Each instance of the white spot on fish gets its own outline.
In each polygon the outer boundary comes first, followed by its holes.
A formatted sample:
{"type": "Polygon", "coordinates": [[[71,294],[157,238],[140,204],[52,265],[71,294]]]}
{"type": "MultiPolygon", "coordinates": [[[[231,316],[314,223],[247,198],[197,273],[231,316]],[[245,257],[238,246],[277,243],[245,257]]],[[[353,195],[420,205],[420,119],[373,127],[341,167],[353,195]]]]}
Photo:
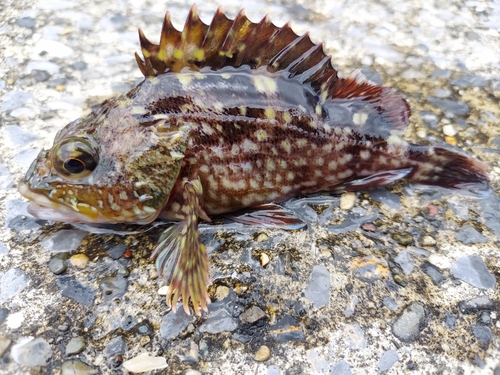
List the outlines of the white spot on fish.
{"type": "Polygon", "coordinates": [[[400,137],[396,135],[390,135],[387,139],[386,141],[388,145],[407,146],[407,142],[403,139],[400,137]]]}
{"type": "Polygon", "coordinates": [[[333,147],[333,145],[329,143],[322,146],[322,151],[326,153],[330,153],[332,151],[333,147]]]}
{"type": "Polygon", "coordinates": [[[264,112],[267,119],[270,120],[274,120],[276,116],[276,113],[274,109],[272,108],[266,108],[264,112]]]}
{"type": "Polygon", "coordinates": [[[216,101],[212,103],[214,110],[219,113],[222,113],[223,109],[224,108],[223,103],[216,101]]]}
{"type": "Polygon", "coordinates": [[[255,152],[259,150],[259,146],[253,142],[248,139],[245,139],[242,143],[242,147],[245,152],[255,152]]]}
{"type": "Polygon", "coordinates": [[[307,139],[304,138],[300,138],[296,140],[296,144],[298,148],[302,148],[306,146],[308,142],[307,139]]]}
{"type": "Polygon", "coordinates": [[[353,173],[354,172],[350,169],[347,169],[342,172],[338,173],[338,178],[341,180],[351,176],[353,173]]]}
{"type": "Polygon", "coordinates": [[[268,94],[272,94],[276,93],[277,89],[277,85],[275,79],[266,76],[260,75],[252,75],[252,80],[254,84],[257,91],[261,93],[268,94]]]}
{"type": "Polygon", "coordinates": [[[261,129],[258,130],[254,132],[255,136],[256,137],[258,141],[266,141],[268,138],[268,134],[265,130],[261,129]]]}
{"type": "Polygon", "coordinates": [[[280,145],[284,150],[287,154],[291,154],[291,144],[289,140],[283,140],[280,144],[280,145]]]}
{"type": "Polygon", "coordinates": [[[251,178],[249,181],[250,187],[253,189],[257,189],[261,186],[260,185],[255,179],[251,178]]]}
{"type": "Polygon", "coordinates": [[[194,77],[190,74],[186,74],[178,73],[176,76],[178,80],[181,84],[184,87],[188,86],[192,80],[193,78],[194,77]]]}
{"type": "Polygon", "coordinates": [[[370,156],[370,152],[367,150],[362,150],[360,153],[360,158],[363,160],[368,160],[370,156]]]}
{"type": "Polygon", "coordinates": [[[338,159],[339,164],[346,164],[353,159],[353,158],[352,154],[344,154],[343,156],[338,159]]]}
{"type": "Polygon", "coordinates": [[[233,144],[231,151],[232,154],[234,155],[238,155],[240,152],[240,148],[237,144],[233,144]]]}
{"type": "Polygon", "coordinates": [[[269,159],[267,159],[266,162],[266,167],[268,171],[274,171],[276,168],[276,166],[273,160],[269,159]]]}
{"type": "Polygon", "coordinates": [[[352,119],[354,124],[359,125],[363,125],[366,121],[368,118],[368,114],[366,113],[360,112],[356,112],[358,113],[354,113],[352,119]]]}

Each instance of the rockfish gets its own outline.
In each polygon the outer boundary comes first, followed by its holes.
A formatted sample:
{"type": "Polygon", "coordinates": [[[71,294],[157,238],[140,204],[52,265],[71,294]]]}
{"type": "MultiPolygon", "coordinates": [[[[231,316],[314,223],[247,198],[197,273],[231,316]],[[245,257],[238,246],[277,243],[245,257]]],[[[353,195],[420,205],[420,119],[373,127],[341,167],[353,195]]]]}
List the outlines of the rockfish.
{"type": "Polygon", "coordinates": [[[28,211],[38,218],[67,222],[148,224],[158,218],[174,221],[162,234],[153,253],[160,274],[170,286],[167,301],[174,309],[179,297],[187,313],[190,299],[197,315],[210,301],[206,286],[209,281],[207,251],[199,239],[198,224],[200,219],[210,223],[211,216],[229,214],[238,221],[291,229],[302,227],[304,222],[276,204],[292,197],[319,192],[353,191],[390,183],[403,177],[411,182],[477,193],[488,190],[486,166],[481,162],[461,153],[440,147],[409,144],[401,136],[409,122],[410,108],[404,98],[393,89],[373,84],[357,72],[346,78],[339,78],[322,46],[312,43],[308,35],[297,36],[288,24],[277,28],[267,17],[254,24],[241,12],[231,21],[218,9],[210,25],[204,24],[192,6],[182,33],[172,26],[168,12],[165,17],[159,45],[153,44],[139,31],[143,59],[136,54],[136,59],[145,79],[129,93],[108,99],[87,116],[73,121],[60,130],[51,149],[42,150],[19,185],[20,194],[32,201],[28,211]]]}

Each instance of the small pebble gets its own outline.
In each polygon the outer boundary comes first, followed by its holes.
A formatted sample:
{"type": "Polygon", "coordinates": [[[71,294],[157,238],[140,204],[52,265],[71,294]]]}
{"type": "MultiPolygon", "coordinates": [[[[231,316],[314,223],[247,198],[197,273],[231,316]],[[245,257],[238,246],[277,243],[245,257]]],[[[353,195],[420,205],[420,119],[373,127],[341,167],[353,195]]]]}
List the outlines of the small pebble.
{"type": "Polygon", "coordinates": [[[418,129],[416,133],[418,137],[423,139],[424,138],[427,136],[427,132],[423,129],[418,129]]]}
{"type": "Polygon", "coordinates": [[[436,285],[440,283],[444,278],[443,276],[436,266],[435,266],[429,262],[425,261],[427,262],[423,262],[420,266],[420,269],[429,276],[436,285]]]}
{"type": "Polygon", "coordinates": [[[81,253],[80,254],[76,254],[70,257],[70,259],[69,259],[72,266],[79,269],[83,269],[86,268],[87,264],[89,261],[89,259],[85,254],[81,253]]]}
{"type": "Polygon", "coordinates": [[[480,311],[491,311],[497,309],[496,303],[494,301],[490,300],[488,296],[480,296],[468,300],[460,301],[458,305],[461,313],[467,315],[476,313],[480,311]]]}
{"type": "Polygon", "coordinates": [[[112,247],[108,250],[107,249],[107,254],[113,259],[117,260],[118,259],[124,254],[127,249],[126,245],[124,244],[119,244],[112,247]]]}
{"type": "Polygon", "coordinates": [[[270,348],[268,346],[262,345],[257,351],[255,354],[255,360],[259,362],[263,362],[269,359],[271,352],[270,348]]]}
{"type": "Polygon", "coordinates": [[[395,321],[392,326],[393,334],[400,340],[406,343],[414,342],[420,335],[421,330],[425,329],[425,309],[420,303],[414,302],[403,310],[399,317],[395,321]]]}
{"type": "Polygon", "coordinates": [[[453,264],[451,268],[451,272],[453,276],[474,286],[481,289],[494,289],[496,284],[496,279],[494,275],[490,273],[486,265],[480,256],[474,254],[472,255],[465,255],[457,259],[453,264]]]}
{"type": "Polygon", "coordinates": [[[58,277],[56,281],[57,284],[61,290],[61,294],[87,306],[93,304],[95,297],[95,291],[92,287],[82,283],[73,276],[68,276],[64,275],[58,277]]]}
{"type": "Polygon", "coordinates": [[[0,325],[5,321],[9,314],[9,309],[8,309],[4,307],[0,308],[0,325]]]}
{"type": "Polygon", "coordinates": [[[450,259],[442,255],[438,254],[431,254],[428,259],[429,262],[433,265],[440,269],[448,269],[451,267],[451,263],[450,259]]]}
{"type": "Polygon", "coordinates": [[[127,290],[128,286],[128,280],[121,276],[117,276],[113,277],[106,277],[100,282],[99,287],[102,293],[104,301],[109,302],[109,301],[122,298],[125,294],[127,290]]]}
{"type": "Polygon", "coordinates": [[[199,328],[199,332],[206,332],[212,334],[217,334],[226,331],[232,332],[238,327],[238,323],[227,311],[223,309],[219,309],[211,313],[208,317],[199,328]]]}
{"type": "Polygon", "coordinates": [[[398,309],[398,305],[394,298],[390,297],[385,297],[383,300],[383,302],[384,306],[391,310],[395,311],[398,309]]]}
{"type": "Polygon", "coordinates": [[[60,324],[57,328],[60,332],[64,332],[68,330],[70,326],[69,325],[69,324],[65,322],[65,323],[60,324]]]}
{"type": "Polygon", "coordinates": [[[457,132],[453,126],[452,124],[448,124],[443,126],[443,133],[447,136],[452,137],[456,135],[457,133],[457,132]]]}
{"type": "Polygon", "coordinates": [[[439,211],[438,207],[433,204],[428,204],[428,215],[432,217],[439,213],[439,211]]]}
{"type": "Polygon", "coordinates": [[[50,260],[48,264],[50,271],[56,275],[59,275],[65,272],[67,268],[66,260],[67,260],[69,254],[67,252],[63,252],[61,253],[56,253],[50,260]]]}
{"type": "Polygon", "coordinates": [[[77,61],[71,65],[73,69],[82,71],[83,70],[87,69],[87,63],[86,63],[83,61],[77,61]]]}
{"type": "Polygon", "coordinates": [[[410,234],[406,232],[400,232],[402,233],[397,233],[393,234],[392,238],[396,241],[401,245],[405,245],[403,246],[409,245],[413,243],[413,236],[410,234]]]}
{"type": "Polygon", "coordinates": [[[72,360],[66,361],[62,364],[61,371],[61,375],[94,375],[100,373],[96,369],[78,360],[72,360]]]}
{"type": "Polygon", "coordinates": [[[79,336],[71,339],[68,343],[66,347],[66,355],[70,355],[77,354],[81,353],[85,348],[86,347],[85,342],[83,337],[79,336]]]}
{"type": "Polygon", "coordinates": [[[24,17],[17,19],[15,22],[15,24],[21,27],[31,29],[35,27],[36,23],[36,19],[31,17],[24,17]]]}
{"type": "Polygon", "coordinates": [[[158,289],[158,294],[164,296],[166,296],[168,294],[170,287],[171,286],[163,286],[158,289]]]}
{"type": "Polygon", "coordinates": [[[119,355],[123,355],[127,350],[128,346],[122,336],[117,336],[109,341],[104,350],[105,357],[109,359],[109,358],[113,358],[119,355]]]}
{"type": "Polygon", "coordinates": [[[258,321],[266,316],[263,310],[262,310],[257,306],[252,306],[240,315],[239,318],[242,322],[244,322],[252,324],[258,321]]]}
{"type": "Polygon", "coordinates": [[[13,345],[11,349],[11,357],[18,364],[30,367],[47,366],[49,360],[52,356],[52,349],[49,343],[42,337],[34,338],[30,337],[28,338],[24,338],[18,341],[17,344],[13,345]]]}
{"type": "Polygon", "coordinates": [[[348,210],[352,208],[354,206],[356,198],[356,196],[354,192],[346,192],[341,195],[340,206],[340,208],[344,210],[348,210]]]}
{"type": "Polygon", "coordinates": [[[456,138],[455,137],[445,136],[444,138],[445,142],[451,145],[456,146],[457,144],[458,143],[456,138]]]}
{"type": "Polygon", "coordinates": [[[218,286],[216,290],[216,292],[215,296],[218,301],[222,300],[228,296],[230,289],[226,286],[218,286]]]}
{"type": "Polygon", "coordinates": [[[130,272],[128,268],[124,266],[123,266],[118,269],[117,274],[119,276],[121,276],[125,278],[129,276],[130,274],[130,272]]]}
{"type": "Polygon", "coordinates": [[[490,328],[486,326],[480,325],[476,325],[472,327],[473,329],[473,333],[476,337],[480,344],[486,345],[487,347],[492,338],[492,332],[490,328]]]}
{"type": "Polygon", "coordinates": [[[8,338],[6,337],[0,336],[0,358],[2,357],[6,350],[10,345],[12,341],[8,338]]]}
{"type": "Polygon", "coordinates": [[[453,329],[457,327],[457,320],[454,315],[450,313],[447,311],[445,311],[445,324],[446,328],[451,329],[453,329]]]}
{"type": "Polygon", "coordinates": [[[466,225],[461,228],[455,233],[455,239],[467,245],[469,244],[478,243],[482,243],[487,242],[487,238],[479,232],[473,227],[469,225],[466,225]]]}
{"type": "Polygon", "coordinates": [[[370,223],[366,223],[361,226],[361,227],[363,230],[371,232],[375,232],[376,230],[376,228],[374,224],[370,223]]]}
{"type": "Polygon", "coordinates": [[[248,286],[244,284],[239,284],[234,287],[234,290],[236,294],[240,294],[244,293],[248,290],[248,286]]]}
{"type": "Polygon", "coordinates": [[[313,303],[316,308],[321,308],[329,303],[331,293],[330,292],[331,285],[330,280],[330,275],[329,271],[327,267],[323,265],[314,266],[310,276],[308,285],[304,292],[304,296],[313,303]]]}
{"type": "Polygon", "coordinates": [[[436,240],[432,237],[427,235],[423,237],[422,244],[425,246],[431,246],[436,244],[436,240]]]}
{"type": "Polygon", "coordinates": [[[380,357],[378,366],[379,370],[378,373],[382,373],[391,368],[396,362],[400,360],[399,356],[396,350],[390,350],[383,353],[382,353],[381,357],[380,357]]]}
{"type": "Polygon", "coordinates": [[[183,375],[202,375],[202,373],[194,369],[188,369],[183,372],[183,375]]]}
{"type": "Polygon", "coordinates": [[[261,233],[257,236],[256,241],[261,242],[265,241],[269,238],[267,234],[265,233],[261,233]]]}
{"type": "Polygon", "coordinates": [[[174,338],[186,328],[190,322],[192,317],[186,314],[182,308],[178,308],[176,312],[171,311],[164,315],[161,322],[160,329],[160,334],[162,338],[168,340],[174,338]]]}
{"type": "Polygon", "coordinates": [[[264,267],[268,264],[270,260],[269,256],[265,253],[261,253],[260,256],[260,262],[263,267],[264,267]]]}
{"type": "Polygon", "coordinates": [[[141,372],[146,372],[165,368],[168,366],[164,357],[152,357],[147,353],[142,353],[137,356],[131,359],[126,361],[122,364],[124,369],[130,372],[136,373],[141,372]]]}
{"type": "Polygon", "coordinates": [[[146,346],[149,342],[150,343],[151,340],[149,336],[147,335],[143,336],[142,335],[139,341],[142,347],[146,346]]]}

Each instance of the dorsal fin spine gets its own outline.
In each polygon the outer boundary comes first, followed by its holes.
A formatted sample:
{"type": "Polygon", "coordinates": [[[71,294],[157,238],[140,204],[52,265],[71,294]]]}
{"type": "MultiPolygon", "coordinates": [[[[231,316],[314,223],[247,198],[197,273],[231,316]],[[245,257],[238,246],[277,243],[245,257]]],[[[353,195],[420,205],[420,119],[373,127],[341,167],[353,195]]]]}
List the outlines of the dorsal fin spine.
{"type": "Polygon", "coordinates": [[[310,85],[321,98],[321,102],[353,99],[371,104],[372,110],[387,118],[394,128],[401,129],[407,125],[410,111],[406,101],[395,91],[381,86],[377,86],[359,77],[339,79],[329,57],[324,54],[323,44],[314,44],[307,33],[301,36],[295,35],[288,22],[280,28],[271,23],[267,15],[258,23],[250,22],[242,9],[232,21],[218,8],[210,25],[204,24],[198,16],[197,7],[193,4],[181,33],[173,27],[168,11],[165,16],[159,45],[150,42],[139,29],[139,37],[144,60],[136,54],[136,59],[141,72],[148,77],[170,72],[175,73],[185,68],[197,70],[207,66],[216,71],[228,65],[237,68],[246,64],[253,69],[264,67],[271,73],[280,72],[289,78],[298,77],[302,83],[310,85]]]}

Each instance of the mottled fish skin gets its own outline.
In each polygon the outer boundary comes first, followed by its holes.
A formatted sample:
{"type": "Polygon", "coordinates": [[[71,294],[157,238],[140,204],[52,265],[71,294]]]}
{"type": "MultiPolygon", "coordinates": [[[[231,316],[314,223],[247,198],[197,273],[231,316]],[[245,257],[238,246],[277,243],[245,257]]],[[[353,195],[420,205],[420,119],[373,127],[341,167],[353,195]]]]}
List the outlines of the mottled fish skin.
{"type": "MultiPolygon", "coordinates": [[[[316,192],[354,190],[385,184],[404,177],[412,182],[474,192],[487,191],[486,165],[463,154],[440,147],[411,145],[401,137],[410,116],[409,105],[396,91],[369,83],[358,73],[340,80],[320,46],[313,45],[308,36],[297,37],[288,25],[278,29],[266,18],[254,25],[241,13],[232,21],[218,10],[210,27],[199,20],[193,6],[182,35],[172,27],[167,12],[159,45],[152,44],[140,33],[144,60],[136,57],[146,79],[129,93],[108,100],[86,117],[72,122],[59,132],[51,149],[42,151],[20,183],[19,192],[32,201],[30,212],[41,218],[71,222],[124,223],[148,223],[159,217],[177,222],[163,232],[153,253],[159,272],[170,286],[167,302],[174,307],[180,297],[187,313],[190,299],[197,314],[210,302],[206,287],[209,281],[207,251],[199,241],[198,220],[210,221],[210,215],[219,215],[316,192]]],[[[300,228],[301,221],[275,207],[268,211],[288,228],[300,228]]],[[[258,218],[241,222],[270,223],[258,218]]]]}

